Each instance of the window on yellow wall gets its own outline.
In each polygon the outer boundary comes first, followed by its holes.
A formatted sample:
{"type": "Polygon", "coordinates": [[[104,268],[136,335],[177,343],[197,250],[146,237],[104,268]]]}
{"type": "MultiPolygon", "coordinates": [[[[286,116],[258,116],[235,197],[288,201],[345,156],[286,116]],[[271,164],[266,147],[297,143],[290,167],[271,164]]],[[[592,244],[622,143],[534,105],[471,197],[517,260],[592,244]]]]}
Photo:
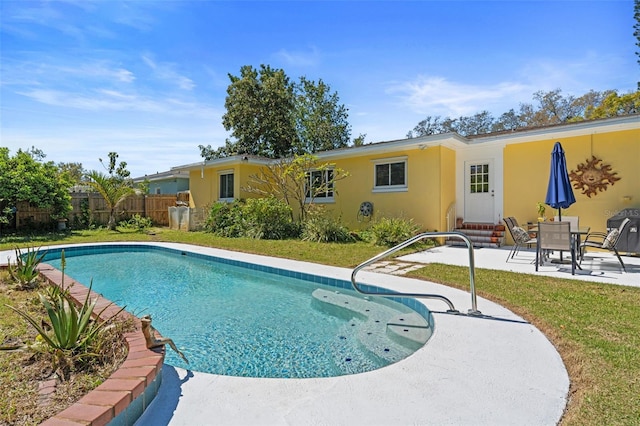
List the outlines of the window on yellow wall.
{"type": "Polygon", "coordinates": [[[334,201],[333,170],[329,169],[324,170],[316,170],[306,173],[306,195],[307,199],[311,199],[312,197],[311,191],[313,190],[313,197],[316,202],[329,202],[334,201]]]}
{"type": "Polygon", "coordinates": [[[378,160],[374,165],[374,191],[407,191],[407,162],[406,157],[402,159],[396,159],[378,160]]]}
{"type": "Polygon", "coordinates": [[[234,200],[234,173],[224,173],[219,175],[219,200],[234,200]]]}

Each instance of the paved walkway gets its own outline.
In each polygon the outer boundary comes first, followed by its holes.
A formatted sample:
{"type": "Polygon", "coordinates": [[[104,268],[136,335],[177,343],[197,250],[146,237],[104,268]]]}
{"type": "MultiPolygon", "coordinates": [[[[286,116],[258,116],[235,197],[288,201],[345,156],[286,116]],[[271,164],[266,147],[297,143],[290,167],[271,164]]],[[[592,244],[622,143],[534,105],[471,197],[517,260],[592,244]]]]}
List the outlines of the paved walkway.
{"type": "MultiPolygon", "coordinates": [[[[539,271],[535,272],[535,249],[521,249],[515,257],[506,262],[511,247],[507,246],[499,248],[482,248],[474,250],[475,268],[502,270],[520,273],[536,274],[554,277],[612,284],[640,287],[640,256],[621,256],[626,268],[624,273],[618,260],[613,253],[594,250],[587,252],[582,263],[582,270],[576,269],[576,274],[572,276],[570,264],[557,264],[549,262],[539,267],[539,271]]],[[[382,272],[394,269],[394,274],[401,274],[421,264],[438,263],[465,266],[469,265],[468,249],[464,247],[440,246],[424,251],[400,257],[392,264],[376,264],[374,270],[382,272]]]]}

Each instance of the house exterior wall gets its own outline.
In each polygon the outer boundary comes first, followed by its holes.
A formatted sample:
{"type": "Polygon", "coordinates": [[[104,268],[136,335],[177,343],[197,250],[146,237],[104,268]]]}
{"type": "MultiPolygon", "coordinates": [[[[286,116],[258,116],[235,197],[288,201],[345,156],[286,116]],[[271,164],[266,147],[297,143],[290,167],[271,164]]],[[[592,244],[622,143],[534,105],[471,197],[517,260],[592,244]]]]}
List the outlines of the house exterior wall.
{"type": "Polygon", "coordinates": [[[326,203],[326,208],[341,218],[342,222],[351,229],[363,229],[369,226],[369,220],[358,216],[360,204],[365,201],[373,203],[373,221],[382,218],[411,218],[423,230],[441,230],[445,229],[444,214],[448,206],[455,198],[455,152],[445,147],[436,146],[423,149],[399,150],[391,153],[366,155],[330,161],[338,168],[348,171],[350,175],[346,179],[336,182],[335,203],[326,203]],[[378,192],[374,190],[375,164],[380,161],[407,161],[407,189],[388,192],[378,192]]]}
{"type": "MultiPolygon", "coordinates": [[[[565,152],[568,171],[575,170],[580,163],[584,163],[594,155],[610,166],[620,179],[605,190],[589,197],[579,189],[574,189],[576,203],[561,212],[563,216],[580,216],[580,226],[588,226],[593,230],[605,231],[607,219],[622,209],[640,206],[640,129],[635,129],[556,138],[525,143],[506,145],[504,151],[504,207],[505,215],[515,217],[520,223],[533,222],[537,220],[536,204],[545,200],[548,182],[551,157],[551,152],[556,141],[561,143],[565,152]]],[[[546,214],[547,219],[557,215],[557,210],[547,207],[546,214]]]]}
{"type": "Polygon", "coordinates": [[[175,194],[179,192],[189,190],[189,179],[179,178],[174,178],[169,180],[161,181],[153,181],[149,183],[149,194],[158,194],[157,190],[160,190],[159,194],[175,194]]]}
{"type": "Polygon", "coordinates": [[[260,171],[262,165],[247,163],[237,163],[232,165],[224,164],[219,166],[209,167],[202,169],[190,171],[190,207],[195,208],[203,208],[211,205],[219,200],[220,188],[220,174],[225,173],[234,173],[234,194],[236,199],[245,198],[258,197],[258,194],[251,193],[243,190],[249,182],[251,175],[256,174],[260,171]]]}
{"type": "MultiPolygon", "coordinates": [[[[456,189],[457,185],[456,170],[456,160],[457,156],[455,151],[449,148],[443,147],[439,147],[441,152],[440,165],[441,163],[440,174],[440,201],[439,212],[440,226],[428,230],[448,231],[447,225],[454,226],[457,214],[450,218],[451,222],[450,224],[447,223],[447,211],[452,204],[456,204],[456,189]]],[[[457,204],[456,211],[457,212],[457,204]]]]}
{"type": "MultiPolygon", "coordinates": [[[[577,202],[562,213],[566,216],[579,216],[581,226],[588,226],[593,230],[604,230],[607,219],[623,208],[640,207],[640,115],[610,119],[487,135],[470,139],[454,134],[432,135],[419,138],[384,142],[318,153],[318,164],[329,163],[349,173],[348,178],[336,182],[334,200],[316,199],[316,203],[323,205],[351,229],[366,229],[371,221],[358,215],[360,204],[366,201],[373,203],[373,220],[388,217],[411,218],[424,231],[447,231],[447,211],[453,203],[456,207],[456,216],[469,221],[465,214],[465,200],[468,190],[465,183],[465,165],[474,162],[490,161],[493,165],[492,200],[487,222],[500,223],[505,216],[513,216],[522,224],[537,221],[536,203],[544,202],[548,182],[551,151],[556,140],[562,143],[570,171],[594,155],[611,166],[621,180],[589,198],[574,188],[577,202]],[[375,166],[378,161],[407,161],[407,189],[386,192],[375,190],[375,166]]],[[[220,171],[234,171],[234,198],[259,197],[243,190],[252,175],[259,173],[271,160],[258,157],[236,156],[182,167],[190,172],[191,207],[205,207],[218,200],[220,171]]],[[[547,206],[547,218],[558,213],[547,206]]],[[[455,222],[456,217],[451,217],[450,222],[455,222]]]]}

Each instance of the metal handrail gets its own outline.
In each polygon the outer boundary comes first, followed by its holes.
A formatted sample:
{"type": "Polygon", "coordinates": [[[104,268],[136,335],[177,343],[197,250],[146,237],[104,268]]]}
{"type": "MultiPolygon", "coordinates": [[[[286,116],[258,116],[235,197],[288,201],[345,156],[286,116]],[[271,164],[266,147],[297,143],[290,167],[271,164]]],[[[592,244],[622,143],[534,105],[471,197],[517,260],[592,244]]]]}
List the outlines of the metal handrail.
{"type": "Polygon", "coordinates": [[[356,275],[361,269],[419,241],[427,238],[440,237],[454,237],[462,239],[466,243],[469,254],[469,267],[470,277],[471,309],[467,312],[471,315],[481,315],[481,313],[477,308],[477,301],[475,287],[475,270],[473,246],[472,242],[465,234],[458,232],[426,232],[415,236],[360,264],[353,269],[351,276],[352,287],[359,293],[367,295],[373,295],[389,297],[408,297],[438,299],[446,303],[449,307],[451,312],[458,312],[451,301],[446,297],[441,295],[422,293],[412,293],[390,292],[381,293],[375,292],[368,292],[359,287],[356,280],[356,275]]]}
{"type": "Polygon", "coordinates": [[[450,232],[456,227],[457,214],[456,211],[456,203],[454,200],[449,206],[446,213],[447,231],[450,232]]]}

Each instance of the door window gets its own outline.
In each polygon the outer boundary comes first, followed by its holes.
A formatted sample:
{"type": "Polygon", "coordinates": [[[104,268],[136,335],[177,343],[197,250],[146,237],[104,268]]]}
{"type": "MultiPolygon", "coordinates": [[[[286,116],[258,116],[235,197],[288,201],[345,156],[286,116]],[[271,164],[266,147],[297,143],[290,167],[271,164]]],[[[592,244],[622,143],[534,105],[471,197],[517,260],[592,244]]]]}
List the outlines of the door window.
{"type": "Polygon", "coordinates": [[[469,189],[470,193],[489,193],[489,164],[471,164],[469,172],[469,189]]]}

